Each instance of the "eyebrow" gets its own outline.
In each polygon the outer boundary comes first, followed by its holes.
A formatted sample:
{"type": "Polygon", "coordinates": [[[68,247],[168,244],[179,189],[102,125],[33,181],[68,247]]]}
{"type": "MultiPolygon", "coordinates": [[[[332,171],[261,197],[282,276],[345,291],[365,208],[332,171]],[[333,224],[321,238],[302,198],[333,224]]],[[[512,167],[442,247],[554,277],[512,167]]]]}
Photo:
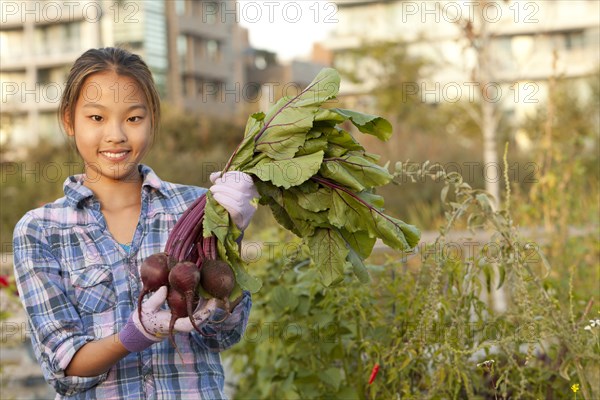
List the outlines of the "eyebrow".
{"type": "MultiPolygon", "coordinates": [[[[107,107],[101,104],[95,103],[87,103],[82,106],[84,108],[97,108],[105,110],[107,109],[107,107]]],[[[145,105],[141,104],[135,104],[128,107],[127,111],[129,112],[136,109],[141,109],[145,111],[147,111],[147,107],[145,105]]]]}

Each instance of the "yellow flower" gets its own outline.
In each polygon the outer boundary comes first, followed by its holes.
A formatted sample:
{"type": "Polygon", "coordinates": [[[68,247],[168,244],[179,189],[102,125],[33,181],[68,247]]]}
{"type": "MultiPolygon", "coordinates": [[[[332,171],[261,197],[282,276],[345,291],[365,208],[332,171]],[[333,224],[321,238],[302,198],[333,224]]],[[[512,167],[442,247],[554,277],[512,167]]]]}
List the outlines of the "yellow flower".
{"type": "Polygon", "coordinates": [[[579,384],[574,384],[571,386],[571,390],[575,393],[577,393],[579,390],[579,384]]]}

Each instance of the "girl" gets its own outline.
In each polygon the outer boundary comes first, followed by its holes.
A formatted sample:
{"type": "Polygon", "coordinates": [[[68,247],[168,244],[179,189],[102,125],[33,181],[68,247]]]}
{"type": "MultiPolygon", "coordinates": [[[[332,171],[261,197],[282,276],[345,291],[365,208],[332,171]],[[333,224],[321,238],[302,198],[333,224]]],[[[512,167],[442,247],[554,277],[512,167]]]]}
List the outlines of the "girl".
{"type": "MultiPolygon", "coordinates": [[[[69,177],[64,184],[65,196],[52,203],[28,212],[16,226],[13,239],[14,265],[20,295],[31,329],[33,347],[46,379],[56,390],[57,398],[122,399],[162,398],[167,399],[208,399],[223,398],[224,378],[219,352],[238,342],[245,330],[251,305],[250,295],[246,291],[228,319],[205,328],[207,337],[195,332],[187,319],[177,320],[175,341],[183,356],[183,361],[166,338],[170,313],[164,307],[166,287],[160,289],[143,303],[142,320],[150,333],[141,328],[135,304],[142,287],[139,274],[140,263],[149,255],[163,251],[169,233],[182,213],[206,190],[162,181],[149,167],[140,163],[150,147],[160,121],[160,102],[151,73],[140,57],[118,48],[90,49],[76,60],[69,74],[59,109],[59,116],[68,136],[72,138],[84,162],[84,174],[69,177]]],[[[215,199],[224,206],[240,229],[245,229],[255,210],[249,200],[257,195],[250,176],[236,172],[229,172],[222,177],[211,175],[215,199]]],[[[200,306],[194,316],[199,323],[207,318],[206,309],[200,306]]],[[[221,315],[212,315],[214,321],[222,320],[221,315]]]]}

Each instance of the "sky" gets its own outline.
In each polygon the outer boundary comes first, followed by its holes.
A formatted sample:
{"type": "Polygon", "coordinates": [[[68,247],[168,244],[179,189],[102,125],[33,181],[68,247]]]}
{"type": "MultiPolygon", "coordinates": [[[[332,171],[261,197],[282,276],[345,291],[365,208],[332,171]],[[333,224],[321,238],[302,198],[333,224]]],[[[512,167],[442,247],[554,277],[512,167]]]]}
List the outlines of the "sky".
{"type": "Polygon", "coordinates": [[[288,61],[294,58],[301,58],[310,55],[313,43],[324,40],[338,22],[336,4],[330,1],[316,0],[282,1],[252,1],[244,0],[238,2],[239,24],[249,30],[249,39],[252,46],[256,48],[276,52],[281,61],[288,61]]]}

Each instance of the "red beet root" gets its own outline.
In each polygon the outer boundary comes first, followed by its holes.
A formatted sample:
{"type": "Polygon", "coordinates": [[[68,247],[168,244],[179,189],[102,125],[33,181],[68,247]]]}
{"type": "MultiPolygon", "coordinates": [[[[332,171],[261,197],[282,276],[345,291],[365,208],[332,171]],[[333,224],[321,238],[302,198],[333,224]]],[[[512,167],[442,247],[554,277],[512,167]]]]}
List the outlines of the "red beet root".
{"type": "Polygon", "coordinates": [[[212,296],[219,299],[229,298],[235,286],[235,277],[231,268],[227,263],[220,260],[205,260],[202,266],[200,283],[206,292],[212,296]]]}
{"type": "Polygon", "coordinates": [[[179,318],[188,316],[188,309],[187,300],[182,293],[172,289],[170,289],[167,296],[167,302],[169,306],[172,315],[169,327],[169,339],[179,355],[183,362],[183,358],[174,340],[173,336],[174,326],[177,319],[179,318]]]}
{"type": "Polygon", "coordinates": [[[166,253],[156,253],[146,258],[140,268],[140,275],[143,286],[142,290],[138,298],[138,313],[139,319],[146,332],[150,333],[143,324],[141,314],[142,301],[145,295],[151,292],[157,291],[160,287],[168,285],[169,269],[169,258],[166,253]]]}
{"type": "Polygon", "coordinates": [[[177,292],[179,296],[173,295],[174,302],[173,306],[168,302],[170,309],[177,308],[176,312],[172,311],[173,315],[172,326],[175,318],[189,317],[191,324],[200,334],[205,335],[196,324],[193,318],[193,314],[199,302],[198,293],[198,287],[201,275],[199,270],[195,263],[184,261],[175,265],[169,275],[170,292],[177,292]]]}
{"type": "Polygon", "coordinates": [[[225,304],[225,310],[228,313],[222,321],[215,321],[212,323],[217,323],[221,322],[229,316],[230,311],[229,298],[235,287],[235,277],[231,268],[226,262],[219,260],[204,260],[202,266],[200,283],[204,290],[212,296],[223,301],[225,304]]]}

